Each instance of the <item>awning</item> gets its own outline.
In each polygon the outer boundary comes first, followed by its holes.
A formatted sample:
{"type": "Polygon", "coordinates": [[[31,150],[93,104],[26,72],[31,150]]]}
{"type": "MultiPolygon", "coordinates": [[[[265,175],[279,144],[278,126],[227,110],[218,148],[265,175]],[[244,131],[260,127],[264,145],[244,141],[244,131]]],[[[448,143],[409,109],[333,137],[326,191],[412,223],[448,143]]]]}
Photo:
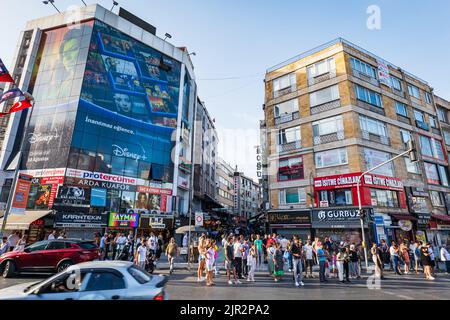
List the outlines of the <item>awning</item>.
{"type": "MultiPolygon", "coordinates": [[[[52,212],[53,211],[45,211],[39,210],[41,211],[27,211],[23,214],[9,214],[7,220],[5,230],[28,230],[31,223],[43,217],[52,212]]],[[[4,222],[2,217],[0,220],[0,225],[4,222]]]]}
{"type": "Polygon", "coordinates": [[[447,222],[450,222],[450,217],[449,215],[437,214],[432,214],[431,217],[435,219],[447,222]]]}
{"type": "Polygon", "coordinates": [[[403,220],[416,221],[417,219],[417,218],[411,215],[407,214],[388,214],[392,217],[398,220],[403,220]]]}

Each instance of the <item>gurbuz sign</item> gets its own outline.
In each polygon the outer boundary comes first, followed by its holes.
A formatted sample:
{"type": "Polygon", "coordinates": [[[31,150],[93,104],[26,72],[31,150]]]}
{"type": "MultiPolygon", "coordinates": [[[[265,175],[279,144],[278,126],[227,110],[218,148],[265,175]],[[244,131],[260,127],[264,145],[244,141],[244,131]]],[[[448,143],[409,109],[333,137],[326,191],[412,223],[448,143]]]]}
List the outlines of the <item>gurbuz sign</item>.
{"type": "Polygon", "coordinates": [[[313,209],[311,217],[312,219],[312,228],[356,228],[360,227],[360,214],[359,209],[355,208],[343,208],[341,209],[313,209]]]}

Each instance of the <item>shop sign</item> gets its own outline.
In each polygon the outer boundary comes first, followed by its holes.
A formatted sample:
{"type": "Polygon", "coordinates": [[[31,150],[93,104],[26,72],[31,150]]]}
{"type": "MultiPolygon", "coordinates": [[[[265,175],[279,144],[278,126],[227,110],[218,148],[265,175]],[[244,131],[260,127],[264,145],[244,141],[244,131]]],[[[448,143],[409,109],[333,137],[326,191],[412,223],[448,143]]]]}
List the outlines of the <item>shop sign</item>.
{"type": "Polygon", "coordinates": [[[355,228],[360,227],[360,218],[359,209],[355,208],[344,208],[340,209],[312,209],[312,228],[355,228]]]}
{"type": "Polygon", "coordinates": [[[450,230],[450,225],[444,225],[438,224],[437,227],[438,230],[450,230]]]}
{"type": "Polygon", "coordinates": [[[14,194],[13,201],[11,208],[11,213],[20,214],[24,214],[27,204],[29,193],[31,186],[31,181],[33,177],[30,175],[19,173],[14,194]]]}
{"type": "Polygon", "coordinates": [[[268,212],[268,220],[271,225],[310,225],[311,223],[310,210],[306,211],[296,211],[282,212],[284,211],[276,212],[268,212]]]}
{"type": "Polygon", "coordinates": [[[203,226],[204,223],[203,214],[202,212],[195,212],[195,226],[203,226]]]}
{"type": "Polygon", "coordinates": [[[325,200],[321,201],[320,200],[319,206],[322,207],[329,207],[329,202],[325,200]]]}
{"type": "Polygon", "coordinates": [[[384,224],[384,220],[383,216],[375,215],[374,218],[374,223],[377,225],[383,225],[384,227],[385,222],[384,224]]]}
{"type": "Polygon", "coordinates": [[[407,232],[412,230],[412,222],[409,220],[400,220],[399,219],[398,224],[401,230],[407,232]]]}
{"type": "Polygon", "coordinates": [[[337,176],[333,176],[314,178],[314,187],[323,189],[330,188],[342,188],[347,187],[356,186],[358,179],[360,175],[359,173],[353,173],[349,174],[346,174],[337,176]]]}
{"type": "Polygon", "coordinates": [[[31,175],[34,177],[62,177],[64,176],[66,172],[66,168],[57,168],[53,169],[48,169],[28,170],[23,170],[19,172],[23,173],[31,175]]]}
{"type": "Polygon", "coordinates": [[[105,189],[92,188],[91,191],[91,196],[90,205],[96,207],[104,207],[106,206],[107,190],[105,189]]]}
{"type": "Polygon", "coordinates": [[[75,169],[68,168],[66,176],[71,177],[85,179],[93,180],[112,183],[125,184],[132,185],[136,185],[137,179],[135,178],[115,175],[98,172],[94,172],[75,169]]]}
{"type": "Polygon", "coordinates": [[[427,213],[416,213],[417,219],[418,219],[417,222],[419,228],[425,229],[428,225],[431,218],[431,214],[427,213]]]}
{"type": "Polygon", "coordinates": [[[64,182],[64,177],[62,176],[57,176],[55,177],[44,177],[40,179],[40,183],[44,185],[49,184],[54,184],[58,185],[59,184],[63,184],[64,182]]]}
{"type": "Polygon", "coordinates": [[[111,212],[109,218],[109,222],[108,226],[110,227],[127,228],[134,228],[138,227],[139,221],[139,214],[135,213],[117,213],[111,212]]]}
{"type": "Polygon", "coordinates": [[[65,182],[68,184],[76,185],[80,187],[98,188],[103,189],[111,189],[125,191],[135,191],[135,186],[127,184],[112,182],[99,181],[79,178],[68,177],[65,182]]]}
{"type": "Polygon", "coordinates": [[[54,205],[57,206],[62,206],[83,207],[89,207],[90,203],[90,189],[86,188],[83,188],[75,186],[61,186],[59,189],[57,197],[56,197],[54,205]]]}
{"type": "Polygon", "coordinates": [[[87,228],[102,228],[108,226],[108,214],[102,213],[104,214],[80,213],[73,213],[57,212],[55,218],[55,226],[58,227],[87,228]]]}
{"type": "Polygon", "coordinates": [[[137,186],[137,187],[136,191],[139,192],[153,194],[157,194],[172,195],[172,190],[170,189],[165,189],[152,187],[144,186],[137,186]]]}
{"type": "Polygon", "coordinates": [[[383,176],[375,175],[371,174],[369,175],[365,175],[364,178],[364,183],[367,185],[373,185],[375,186],[388,188],[395,189],[399,189],[403,190],[403,183],[400,179],[383,176]]]}
{"type": "Polygon", "coordinates": [[[189,180],[180,176],[178,176],[178,187],[184,188],[185,189],[189,189],[189,180]]]}

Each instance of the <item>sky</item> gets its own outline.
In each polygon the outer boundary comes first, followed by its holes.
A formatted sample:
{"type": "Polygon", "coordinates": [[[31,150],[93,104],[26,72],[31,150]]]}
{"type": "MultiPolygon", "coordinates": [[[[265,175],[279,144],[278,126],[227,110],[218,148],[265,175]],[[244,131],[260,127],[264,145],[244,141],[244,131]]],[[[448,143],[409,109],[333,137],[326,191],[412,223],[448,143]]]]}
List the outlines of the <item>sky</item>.
{"type": "MultiPolygon", "coordinates": [[[[267,69],[294,56],[341,36],[425,80],[434,88],[437,95],[450,99],[450,65],[449,61],[450,45],[450,0],[423,1],[419,0],[356,0],[334,1],[316,0],[312,1],[290,0],[117,0],[121,6],[157,27],[157,35],[161,37],[167,32],[172,35],[171,43],[177,46],[186,46],[190,52],[196,53],[192,58],[200,98],[206,105],[218,131],[219,141],[219,155],[248,176],[256,178],[256,155],[254,146],[258,145],[259,120],[263,119],[264,87],[263,79],[267,69]],[[373,12],[366,13],[370,5],[376,5],[380,10],[380,28],[367,28],[367,22],[373,12]]],[[[11,68],[11,62],[20,32],[28,20],[56,13],[55,9],[39,0],[24,0],[18,1],[0,0],[0,29],[2,40],[0,55],[7,67],[11,68]]],[[[55,0],[55,5],[62,11],[73,5],[83,5],[81,0],[55,0]]],[[[112,0],[97,1],[85,0],[89,4],[97,3],[111,10],[112,0]]]]}

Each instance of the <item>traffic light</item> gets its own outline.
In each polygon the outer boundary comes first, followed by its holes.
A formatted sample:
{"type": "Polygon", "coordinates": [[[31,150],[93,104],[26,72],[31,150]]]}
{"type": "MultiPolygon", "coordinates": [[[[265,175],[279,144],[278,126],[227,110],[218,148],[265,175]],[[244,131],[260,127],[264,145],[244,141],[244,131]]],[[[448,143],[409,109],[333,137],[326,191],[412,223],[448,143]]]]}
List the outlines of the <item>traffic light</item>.
{"type": "Polygon", "coordinates": [[[361,209],[360,214],[360,219],[363,220],[366,218],[367,213],[366,209],[361,209]]]}
{"type": "Polygon", "coordinates": [[[418,161],[417,151],[416,148],[415,143],[412,137],[411,137],[407,143],[408,150],[410,151],[409,154],[410,161],[413,163],[418,161]]]}

